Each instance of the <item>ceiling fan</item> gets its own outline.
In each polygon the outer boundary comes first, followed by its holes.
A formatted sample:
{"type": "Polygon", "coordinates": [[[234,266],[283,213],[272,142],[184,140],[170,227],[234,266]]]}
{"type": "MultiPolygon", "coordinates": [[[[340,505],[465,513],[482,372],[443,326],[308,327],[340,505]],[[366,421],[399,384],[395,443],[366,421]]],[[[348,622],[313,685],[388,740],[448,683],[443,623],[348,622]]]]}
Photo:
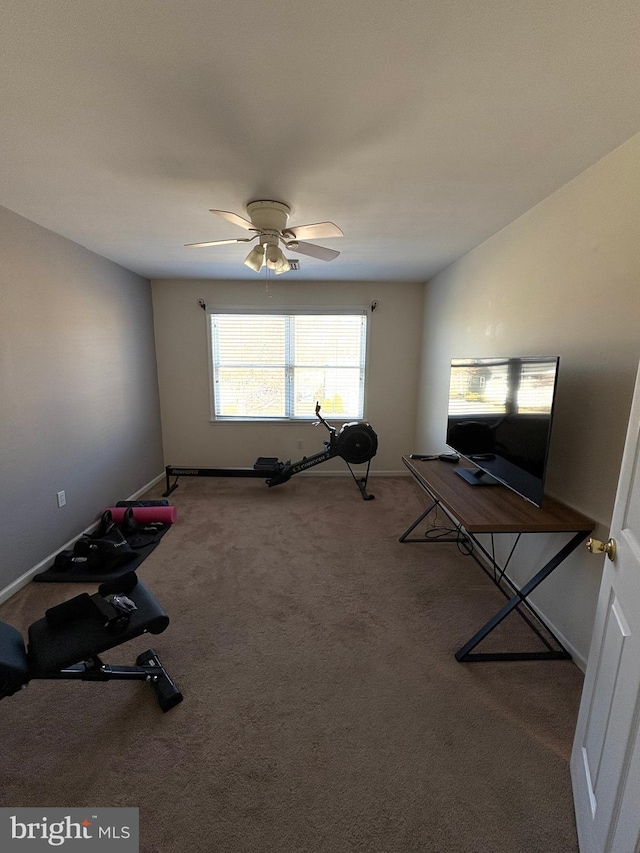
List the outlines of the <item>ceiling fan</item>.
{"type": "Polygon", "coordinates": [[[259,242],[250,252],[243,263],[258,273],[264,265],[278,274],[286,273],[292,268],[279,245],[280,242],[288,249],[325,261],[330,261],[339,256],[339,252],[328,248],[303,241],[307,239],[328,238],[344,236],[342,230],[332,222],[323,222],[312,224],[288,227],[287,223],[291,210],[289,206],[281,202],[269,200],[255,200],[246,205],[249,220],[233,212],[218,210],[209,210],[214,213],[246,230],[255,232],[253,236],[248,238],[226,239],[186,244],[190,248],[196,248],[235,243],[249,243],[258,238],[259,242]]]}

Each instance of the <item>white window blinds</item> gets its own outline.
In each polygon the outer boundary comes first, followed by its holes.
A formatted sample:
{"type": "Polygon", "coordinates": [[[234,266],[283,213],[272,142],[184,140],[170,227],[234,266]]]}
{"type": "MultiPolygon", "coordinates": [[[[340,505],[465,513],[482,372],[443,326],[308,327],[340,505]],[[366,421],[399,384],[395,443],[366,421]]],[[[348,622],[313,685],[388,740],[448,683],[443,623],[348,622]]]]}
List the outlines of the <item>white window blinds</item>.
{"type": "Polygon", "coordinates": [[[363,418],[367,314],[364,309],[332,313],[290,312],[286,313],[218,312],[211,314],[211,339],[214,415],[216,420],[283,419],[308,419],[314,417],[316,401],[320,402],[323,414],[358,419],[363,418]]]}

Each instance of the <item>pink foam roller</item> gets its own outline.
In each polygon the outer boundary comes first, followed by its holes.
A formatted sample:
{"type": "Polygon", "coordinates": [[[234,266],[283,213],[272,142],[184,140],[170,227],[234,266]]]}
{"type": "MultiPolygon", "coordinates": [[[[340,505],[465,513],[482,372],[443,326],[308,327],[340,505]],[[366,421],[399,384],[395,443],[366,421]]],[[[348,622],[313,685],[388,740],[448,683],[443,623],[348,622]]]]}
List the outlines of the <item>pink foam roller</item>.
{"type": "MultiPolygon", "coordinates": [[[[177,513],[175,506],[159,506],[155,507],[132,507],[134,521],[142,523],[161,522],[167,524],[172,524],[176,521],[177,513]]],[[[113,521],[118,523],[123,520],[126,507],[110,507],[109,510],[111,512],[113,521]]]]}

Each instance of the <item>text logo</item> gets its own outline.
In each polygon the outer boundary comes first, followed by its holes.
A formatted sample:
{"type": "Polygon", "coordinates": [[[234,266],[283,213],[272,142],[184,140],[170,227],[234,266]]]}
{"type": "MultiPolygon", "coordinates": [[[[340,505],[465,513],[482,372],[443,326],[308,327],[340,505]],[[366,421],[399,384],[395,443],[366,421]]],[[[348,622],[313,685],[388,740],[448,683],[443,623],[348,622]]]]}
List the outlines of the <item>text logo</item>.
{"type": "Polygon", "coordinates": [[[5,853],[9,853],[58,849],[79,853],[86,851],[102,851],[114,853],[139,853],[139,814],[137,808],[43,808],[0,808],[0,849],[5,853]]]}

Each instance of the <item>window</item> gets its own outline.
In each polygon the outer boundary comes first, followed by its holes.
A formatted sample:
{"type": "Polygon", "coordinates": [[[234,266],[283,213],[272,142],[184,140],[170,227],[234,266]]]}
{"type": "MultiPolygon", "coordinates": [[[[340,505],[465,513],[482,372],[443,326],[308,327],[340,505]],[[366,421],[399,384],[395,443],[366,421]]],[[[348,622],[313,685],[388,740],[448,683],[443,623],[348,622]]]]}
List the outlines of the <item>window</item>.
{"type": "Polygon", "coordinates": [[[271,312],[243,310],[211,313],[210,318],[214,413],[214,420],[285,420],[308,419],[314,417],[316,401],[321,402],[322,414],[361,419],[363,415],[367,312],[361,309],[315,313],[311,311],[271,312]]]}

